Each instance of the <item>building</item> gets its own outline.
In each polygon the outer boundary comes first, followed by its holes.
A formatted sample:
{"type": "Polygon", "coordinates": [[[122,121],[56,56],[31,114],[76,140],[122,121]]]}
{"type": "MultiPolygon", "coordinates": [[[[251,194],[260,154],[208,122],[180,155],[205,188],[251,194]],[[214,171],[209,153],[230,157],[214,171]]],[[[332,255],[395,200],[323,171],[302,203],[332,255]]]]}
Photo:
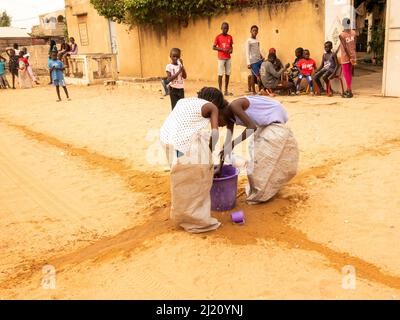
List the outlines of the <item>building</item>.
{"type": "Polygon", "coordinates": [[[30,35],[28,33],[26,29],[19,28],[13,27],[0,27],[0,52],[2,52],[8,47],[12,47],[14,43],[18,43],[21,46],[28,46],[32,44],[32,39],[30,35]]]}
{"type": "Polygon", "coordinates": [[[59,40],[63,39],[65,36],[66,27],[65,22],[65,10],[59,10],[57,11],[40,15],[39,18],[40,24],[32,27],[32,37],[46,39],[46,40],[50,39],[59,40]]]}
{"type": "MultiPolygon", "coordinates": [[[[217,72],[217,53],[211,49],[215,36],[220,33],[221,22],[225,21],[230,24],[229,32],[234,38],[234,51],[232,57],[232,81],[247,82],[248,71],[245,59],[245,41],[249,38],[250,25],[259,25],[259,36],[263,55],[266,56],[269,48],[274,47],[277,51],[277,56],[285,63],[294,61],[294,48],[301,47],[309,49],[313,58],[318,61],[322,55],[324,41],[331,40],[336,48],[340,45],[338,37],[342,29],[342,18],[351,17],[356,30],[356,12],[354,0],[295,0],[284,8],[269,9],[265,7],[260,9],[252,8],[230,12],[216,17],[191,20],[185,28],[170,24],[161,30],[150,27],[132,27],[122,24],[118,24],[100,16],[88,0],[65,0],[65,11],[69,36],[73,36],[78,44],[80,53],[117,53],[117,63],[120,76],[147,78],[165,75],[165,66],[169,60],[169,52],[172,47],[179,47],[182,51],[182,56],[190,79],[199,80],[215,80],[217,72]]],[[[391,0],[392,6],[396,6],[399,1],[391,0]]]]}
{"type": "Polygon", "coordinates": [[[149,27],[132,27],[112,22],[98,15],[89,0],[65,0],[65,9],[69,35],[75,38],[79,46],[79,53],[92,53],[96,52],[117,53],[120,76],[145,77],[165,76],[165,66],[169,60],[169,52],[172,47],[178,47],[182,49],[182,56],[191,79],[215,80],[217,71],[217,53],[211,49],[216,35],[220,33],[221,22],[226,21],[230,23],[230,32],[234,40],[234,52],[232,56],[232,81],[247,81],[248,71],[244,55],[245,49],[245,43],[249,36],[251,25],[256,24],[260,27],[259,37],[264,55],[267,55],[269,48],[273,47],[277,49],[278,57],[285,62],[292,62],[294,58],[294,48],[301,46],[306,47],[311,50],[312,56],[319,58],[323,52],[324,32],[324,7],[319,0],[303,0],[295,1],[285,9],[269,12],[267,8],[263,9],[248,9],[214,17],[210,19],[205,18],[190,21],[187,27],[168,26],[160,32],[149,27]],[[296,24],[295,21],[307,21],[307,23],[296,24]],[[309,30],[318,30],[310,33],[309,30]]]}

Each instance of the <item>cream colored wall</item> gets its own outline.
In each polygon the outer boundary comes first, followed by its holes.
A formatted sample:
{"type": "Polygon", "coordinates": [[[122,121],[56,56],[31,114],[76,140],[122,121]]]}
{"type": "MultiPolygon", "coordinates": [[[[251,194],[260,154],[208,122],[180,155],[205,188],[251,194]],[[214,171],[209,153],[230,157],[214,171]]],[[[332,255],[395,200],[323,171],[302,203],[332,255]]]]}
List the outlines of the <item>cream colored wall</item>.
{"type": "MultiPolygon", "coordinates": [[[[209,19],[204,18],[191,21],[187,27],[178,28],[174,26],[170,26],[165,29],[155,30],[149,27],[141,27],[139,32],[136,27],[131,30],[125,25],[117,25],[117,38],[119,69],[121,76],[145,77],[165,76],[165,66],[169,61],[169,52],[172,47],[178,47],[182,49],[182,57],[187,70],[189,79],[202,80],[216,80],[217,52],[211,49],[216,35],[220,33],[220,26],[223,21],[227,21],[230,25],[230,33],[234,40],[234,51],[232,57],[232,81],[247,81],[248,70],[246,65],[244,43],[248,38],[251,25],[255,24],[259,26],[259,39],[261,43],[262,53],[266,56],[270,47],[277,48],[278,57],[285,63],[294,61],[294,49],[300,46],[311,50],[311,55],[319,64],[323,52],[325,13],[323,0],[300,0],[292,4],[287,8],[269,12],[267,8],[261,9],[250,9],[219,16],[209,19]]],[[[99,16],[87,0],[66,0],[66,5],[71,4],[73,9],[66,7],[69,34],[79,41],[77,17],[72,16],[72,12],[88,12],[87,21],[90,43],[89,47],[80,47],[80,52],[110,52],[108,21],[99,16]]]]}
{"type": "Polygon", "coordinates": [[[74,37],[78,47],[79,53],[111,53],[110,38],[108,25],[108,21],[106,18],[99,16],[97,12],[89,2],[89,0],[65,0],[65,10],[69,37],[74,37]],[[80,41],[80,38],[78,24],[79,19],[85,19],[84,17],[80,18],[73,14],[87,12],[86,18],[89,42],[89,46],[83,46],[80,41]]]}
{"type": "Polygon", "coordinates": [[[147,29],[141,30],[142,57],[144,77],[163,75],[165,66],[169,59],[169,50],[173,47],[178,47],[182,49],[182,57],[190,79],[212,80],[216,79],[217,59],[217,52],[211,50],[215,36],[220,32],[220,26],[223,21],[227,21],[230,25],[229,33],[233,36],[234,44],[234,51],[232,55],[232,81],[247,81],[248,70],[246,65],[244,43],[248,39],[251,25],[255,24],[259,26],[259,38],[264,56],[266,56],[269,48],[274,47],[283,63],[294,62],[294,49],[300,46],[311,50],[311,55],[319,64],[323,53],[324,33],[324,6],[320,3],[323,1],[304,0],[295,3],[283,10],[269,14],[268,9],[250,9],[216,17],[209,20],[203,19],[190,22],[188,27],[177,30],[173,28],[168,28],[167,34],[158,38],[155,32],[147,29]],[[316,2],[319,8],[314,7],[316,2]]]}

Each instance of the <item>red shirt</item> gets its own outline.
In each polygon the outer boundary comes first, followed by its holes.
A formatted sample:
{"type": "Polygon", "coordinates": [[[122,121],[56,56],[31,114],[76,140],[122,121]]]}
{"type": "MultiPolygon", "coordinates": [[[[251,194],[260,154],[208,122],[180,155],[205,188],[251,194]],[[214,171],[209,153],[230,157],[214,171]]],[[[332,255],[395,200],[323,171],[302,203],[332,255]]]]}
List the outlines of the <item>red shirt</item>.
{"type": "MultiPolygon", "coordinates": [[[[215,38],[214,45],[217,46],[219,48],[229,49],[229,51],[232,47],[233,43],[233,39],[231,35],[226,35],[220,34],[215,38]]],[[[230,59],[231,57],[230,53],[227,53],[222,51],[218,51],[218,59],[225,60],[230,59]]]]}
{"type": "Polygon", "coordinates": [[[18,61],[18,62],[22,62],[21,61],[26,65],[24,66],[29,66],[29,63],[27,59],[23,57],[22,58],[20,57],[18,61]]]}
{"type": "Polygon", "coordinates": [[[313,70],[318,68],[317,67],[315,61],[312,59],[308,59],[301,58],[297,64],[297,66],[300,70],[302,74],[307,76],[312,74],[313,70]]]}

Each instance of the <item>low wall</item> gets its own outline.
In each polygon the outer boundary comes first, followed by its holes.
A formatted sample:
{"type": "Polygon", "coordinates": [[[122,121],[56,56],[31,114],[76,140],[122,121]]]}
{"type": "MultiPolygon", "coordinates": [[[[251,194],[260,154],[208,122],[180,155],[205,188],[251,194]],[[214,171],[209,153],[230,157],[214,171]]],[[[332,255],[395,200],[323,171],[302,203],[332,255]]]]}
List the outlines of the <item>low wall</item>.
{"type": "Polygon", "coordinates": [[[35,45],[31,46],[28,46],[27,49],[30,55],[29,61],[31,66],[35,73],[40,74],[47,73],[48,67],[48,57],[49,45],[35,45]]]}

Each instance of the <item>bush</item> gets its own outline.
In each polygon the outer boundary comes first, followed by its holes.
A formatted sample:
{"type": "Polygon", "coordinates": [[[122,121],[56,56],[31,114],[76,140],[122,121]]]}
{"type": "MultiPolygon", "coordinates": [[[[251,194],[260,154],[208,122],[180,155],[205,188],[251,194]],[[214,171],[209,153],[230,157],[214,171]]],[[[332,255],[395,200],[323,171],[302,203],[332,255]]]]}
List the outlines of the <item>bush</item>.
{"type": "Polygon", "coordinates": [[[221,0],[219,1],[209,0],[120,0],[90,0],[99,14],[115,21],[122,22],[133,25],[138,24],[164,25],[169,22],[187,23],[190,18],[201,17],[207,17],[216,15],[233,9],[253,6],[276,5],[284,5],[289,3],[294,0],[221,0]]]}

